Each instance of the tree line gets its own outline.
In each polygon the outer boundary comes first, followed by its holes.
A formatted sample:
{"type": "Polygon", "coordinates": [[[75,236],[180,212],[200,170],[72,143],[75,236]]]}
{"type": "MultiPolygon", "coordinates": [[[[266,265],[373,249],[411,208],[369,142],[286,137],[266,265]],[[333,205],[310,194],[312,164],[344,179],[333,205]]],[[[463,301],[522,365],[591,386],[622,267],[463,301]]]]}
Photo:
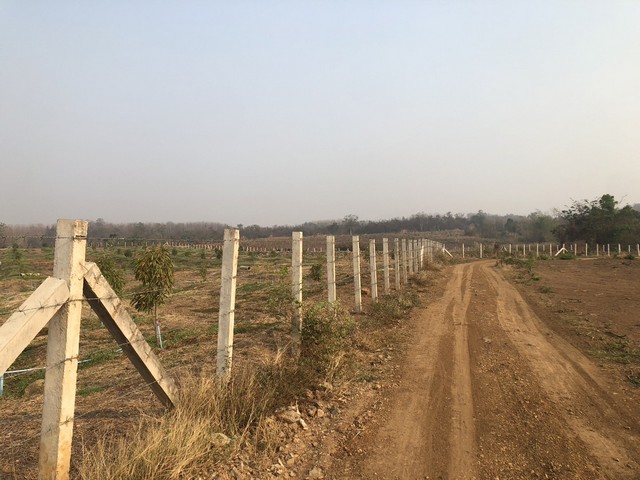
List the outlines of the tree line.
{"type": "MultiPolygon", "coordinates": [[[[592,243],[619,243],[632,244],[640,241],[640,204],[622,206],[611,194],[606,194],[597,199],[576,201],[566,209],[548,214],[537,211],[527,215],[499,215],[486,213],[481,210],[468,214],[428,214],[421,212],[410,216],[381,220],[361,220],[357,215],[349,214],[339,220],[308,222],[297,225],[235,225],[241,229],[243,239],[252,239],[289,236],[292,231],[301,231],[306,235],[375,234],[413,232],[446,232],[472,237],[515,242],[540,242],[557,241],[561,243],[580,241],[592,243]]],[[[189,242],[217,242],[222,240],[224,229],[230,226],[218,222],[163,223],[113,223],[100,218],[89,222],[89,240],[106,239],[152,240],[157,241],[167,240],[189,242]]],[[[0,248],[19,242],[19,246],[32,247],[52,245],[55,234],[55,225],[25,225],[11,226],[0,222],[0,248]]]]}

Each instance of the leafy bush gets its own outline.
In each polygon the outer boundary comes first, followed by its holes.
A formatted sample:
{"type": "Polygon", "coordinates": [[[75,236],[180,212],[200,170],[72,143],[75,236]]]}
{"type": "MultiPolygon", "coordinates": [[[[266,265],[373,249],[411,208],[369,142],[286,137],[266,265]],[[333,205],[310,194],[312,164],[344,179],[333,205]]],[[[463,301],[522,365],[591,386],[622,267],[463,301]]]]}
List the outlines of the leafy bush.
{"type": "Polygon", "coordinates": [[[322,269],[323,265],[318,263],[311,266],[310,277],[313,281],[320,282],[322,279],[322,269]]]}
{"type": "Polygon", "coordinates": [[[123,295],[122,294],[125,283],[124,276],[121,270],[117,268],[111,257],[106,257],[106,256],[97,260],[96,263],[104,277],[114,291],[119,296],[123,295]]]}
{"type": "Polygon", "coordinates": [[[356,324],[347,310],[342,307],[337,303],[332,304],[324,302],[313,305],[304,312],[303,319],[301,353],[300,360],[302,368],[325,380],[331,380],[340,372],[345,365],[345,359],[349,351],[353,346],[353,337],[356,330],[356,324]]]}
{"type": "Polygon", "coordinates": [[[279,318],[288,318],[292,313],[294,305],[294,300],[288,275],[288,267],[284,266],[278,271],[278,280],[274,282],[268,294],[267,307],[268,312],[273,316],[279,318]]]}
{"type": "Polygon", "coordinates": [[[376,320],[383,322],[388,322],[391,320],[398,320],[403,318],[409,313],[411,309],[419,304],[419,297],[415,292],[407,291],[386,295],[379,297],[379,301],[371,306],[371,316],[376,320]]]}

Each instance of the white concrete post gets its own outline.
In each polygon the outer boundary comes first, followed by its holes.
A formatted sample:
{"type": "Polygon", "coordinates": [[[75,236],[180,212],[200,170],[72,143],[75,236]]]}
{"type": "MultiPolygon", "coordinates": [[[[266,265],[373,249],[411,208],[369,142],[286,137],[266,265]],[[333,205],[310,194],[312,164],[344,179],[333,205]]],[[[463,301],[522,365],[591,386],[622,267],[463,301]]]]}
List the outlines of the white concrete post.
{"type": "Polygon", "coordinates": [[[302,269],[303,257],[303,232],[292,232],[292,286],[293,314],[291,328],[292,338],[295,350],[300,345],[302,328],[302,295],[303,273],[302,269]]]}
{"type": "Polygon", "coordinates": [[[588,243],[585,243],[585,257],[588,257],[588,243]]]}
{"type": "Polygon", "coordinates": [[[360,260],[360,255],[359,236],[352,236],[353,256],[354,283],[355,297],[355,309],[358,313],[362,311],[362,302],[361,283],[360,260]]]}
{"type": "Polygon", "coordinates": [[[397,237],[394,240],[394,275],[395,285],[396,291],[399,291],[401,286],[401,280],[400,257],[400,241],[397,237]]]}
{"type": "Polygon", "coordinates": [[[328,296],[328,302],[332,304],[336,302],[337,298],[336,289],[335,250],[335,236],[327,236],[326,240],[327,250],[327,274],[328,296]]]}
{"type": "Polygon", "coordinates": [[[462,257],[464,260],[465,256],[465,246],[463,242],[462,244],[462,257]]]}
{"type": "Polygon", "coordinates": [[[509,244],[509,254],[513,253],[512,252],[512,246],[513,245],[509,244]]]}
{"type": "Polygon", "coordinates": [[[618,253],[620,256],[621,252],[621,244],[618,244],[618,253]]]}
{"type": "Polygon", "coordinates": [[[383,237],[383,259],[384,281],[384,294],[387,295],[390,293],[390,267],[389,256],[388,239],[383,237]]]}
{"type": "Polygon", "coordinates": [[[238,229],[225,229],[224,234],[221,281],[218,334],[217,345],[217,375],[223,378],[227,378],[230,374],[232,363],[236,286],[237,272],[237,265],[240,233],[238,229]]]}
{"type": "Polygon", "coordinates": [[[369,243],[370,263],[371,289],[371,295],[373,303],[378,301],[377,269],[375,239],[370,239],[369,243]]]}
{"type": "Polygon", "coordinates": [[[607,244],[607,256],[610,256],[610,244],[607,244]]]}
{"type": "Polygon", "coordinates": [[[411,268],[412,272],[410,273],[418,273],[418,269],[416,267],[416,257],[418,256],[418,252],[416,246],[416,241],[414,240],[410,240],[412,246],[408,248],[411,253],[411,268]]]}
{"type": "Polygon", "coordinates": [[[401,242],[402,242],[402,278],[403,284],[407,284],[408,282],[408,276],[407,253],[407,244],[406,239],[403,238],[401,242]]]}
{"type": "Polygon", "coordinates": [[[407,252],[408,260],[407,262],[408,274],[412,275],[414,272],[413,251],[413,240],[409,239],[407,241],[407,252]]]}
{"type": "Polygon", "coordinates": [[[86,252],[87,222],[83,221],[60,219],[57,223],[53,276],[66,281],[69,288],[69,301],[49,320],[44,398],[39,457],[39,479],[44,480],[65,480],[69,478],[71,448],[73,432],[76,386],[83,290],[84,265],[86,252]]]}
{"type": "Polygon", "coordinates": [[[419,255],[418,244],[418,240],[416,239],[417,240],[413,240],[413,249],[414,269],[414,273],[418,273],[419,271],[419,255]]]}
{"type": "Polygon", "coordinates": [[[484,244],[480,243],[480,247],[479,249],[480,255],[480,259],[484,258],[483,257],[483,245],[484,244]]]}
{"type": "Polygon", "coordinates": [[[540,244],[536,243],[536,258],[540,257],[539,256],[539,245],[540,244]]]}

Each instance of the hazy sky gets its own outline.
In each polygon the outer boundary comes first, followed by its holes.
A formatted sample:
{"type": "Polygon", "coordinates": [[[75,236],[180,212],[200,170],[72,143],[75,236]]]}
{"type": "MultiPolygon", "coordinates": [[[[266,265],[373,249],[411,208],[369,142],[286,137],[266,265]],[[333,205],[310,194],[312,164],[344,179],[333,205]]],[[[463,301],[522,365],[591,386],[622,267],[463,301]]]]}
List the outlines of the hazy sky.
{"type": "Polygon", "coordinates": [[[233,224],[288,224],[357,214],[363,219],[379,219],[416,213],[477,212],[527,214],[610,193],[632,204],[640,201],[640,1],[354,1],[87,1],[83,2],[0,0],[0,223],[53,223],[58,217],[114,221],[218,221],[233,224]]]}

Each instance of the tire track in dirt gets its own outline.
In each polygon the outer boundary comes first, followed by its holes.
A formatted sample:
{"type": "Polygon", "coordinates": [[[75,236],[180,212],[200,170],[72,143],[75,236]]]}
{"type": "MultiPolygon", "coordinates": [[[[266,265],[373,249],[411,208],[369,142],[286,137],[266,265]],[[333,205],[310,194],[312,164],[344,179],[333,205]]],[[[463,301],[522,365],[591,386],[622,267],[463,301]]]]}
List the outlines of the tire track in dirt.
{"type": "Polygon", "coordinates": [[[379,418],[378,426],[351,440],[350,451],[363,452],[355,457],[342,457],[328,473],[330,478],[406,480],[539,479],[638,479],[640,470],[637,445],[638,420],[630,417],[607,390],[607,381],[587,358],[544,326],[518,292],[489,261],[453,266],[441,297],[417,313],[399,384],[379,418]]]}
{"type": "Polygon", "coordinates": [[[545,393],[551,400],[575,435],[583,442],[590,454],[598,461],[608,478],[617,479],[638,478],[639,472],[637,439],[629,432],[629,425],[634,424],[637,432],[637,420],[622,417],[615,400],[607,391],[606,383],[593,363],[568,343],[551,332],[538,318],[516,289],[488,264],[483,263],[482,270],[497,295],[496,309],[498,322],[522,357],[526,359],[532,372],[545,393]]]}
{"type": "Polygon", "coordinates": [[[451,416],[452,420],[451,431],[449,473],[452,478],[467,479],[475,478],[474,468],[475,448],[475,434],[473,401],[469,349],[469,319],[467,313],[471,299],[471,282],[475,266],[471,264],[454,270],[455,286],[453,290],[452,308],[451,317],[447,316],[445,321],[451,321],[454,330],[452,386],[451,391],[452,404],[451,409],[451,416]]]}
{"type": "Polygon", "coordinates": [[[441,299],[422,312],[415,335],[416,341],[410,347],[406,357],[412,362],[406,366],[400,388],[396,393],[388,419],[373,438],[374,452],[362,465],[361,478],[406,479],[423,478],[472,478],[474,451],[473,407],[468,345],[468,324],[465,317],[470,300],[470,285],[473,269],[471,265],[461,265],[455,267],[441,299]],[[455,471],[455,476],[449,476],[449,471],[455,471]],[[441,452],[451,452],[447,456],[441,452]]]}

